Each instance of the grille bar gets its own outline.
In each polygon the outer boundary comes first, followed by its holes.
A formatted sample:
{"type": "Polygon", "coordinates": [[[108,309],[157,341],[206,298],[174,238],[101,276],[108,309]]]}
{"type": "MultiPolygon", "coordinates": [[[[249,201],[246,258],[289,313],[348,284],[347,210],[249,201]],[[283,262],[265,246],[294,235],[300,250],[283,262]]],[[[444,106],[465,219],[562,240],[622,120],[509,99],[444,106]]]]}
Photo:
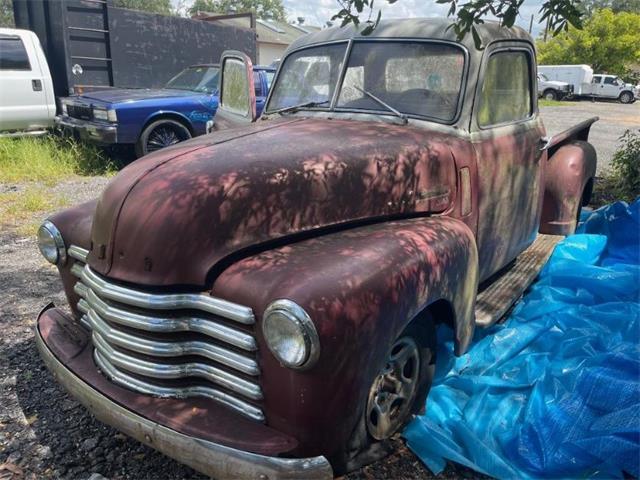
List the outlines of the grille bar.
{"type": "MultiPolygon", "coordinates": [[[[115,366],[130,372],[157,379],[175,379],[187,377],[199,377],[220,385],[254,400],[262,400],[262,394],[259,385],[243,379],[211,365],[194,362],[165,364],[148,361],[128,355],[111,347],[98,331],[94,330],[92,336],[94,345],[99,352],[115,366]]],[[[90,316],[94,313],[89,311],[90,316]]]]}
{"type": "Polygon", "coordinates": [[[260,369],[253,353],[258,348],[255,339],[250,332],[232,323],[250,326],[255,322],[250,308],[200,293],[157,294],[137,290],[112,283],[96,274],[86,263],[89,251],[73,245],[68,250],[69,257],[75,260],[70,270],[78,279],[73,290],[81,297],[76,307],[83,314],[80,320],[92,333],[95,361],[103,373],[114,382],[144,394],[180,398],[198,396],[210,398],[232,408],[252,419],[264,421],[264,415],[260,407],[250,402],[259,402],[263,398],[259,380],[260,369]],[[170,333],[193,332],[205,335],[199,338],[172,338],[170,333]],[[180,315],[180,310],[190,309],[190,314],[180,315]],[[180,379],[179,385],[171,382],[180,379]]]}
{"type": "Polygon", "coordinates": [[[89,267],[85,266],[81,275],[82,282],[103,298],[138,307],[155,310],[190,309],[197,309],[235,321],[239,323],[250,325],[254,323],[254,315],[250,308],[215,298],[205,294],[152,294],[131,289],[107,282],[95,274],[89,267]]]}
{"type": "Polygon", "coordinates": [[[97,364],[104,373],[109,378],[114,382],[132,390],[159,397],[172,398],[206,397],[211,398],[229,407],[239,411],[250,418],[259,421],[264,421],[264,415],[260,408],[213,388],[200,385],[196,385],[177,388],[155,385],[130,376],[116,368],[108,361],[96,350],[94,353],[94,358],[97,364]]]}
{"type": "Polygon", "coordinates": [[[81,283],[76,283],[74,289],[78,295],[84,299],[87,304],[87,308],[92,308],[103,318],[114,323],[141,330],[152,332],[184,332],[188,331],[202,333],[211,337],[247,351],[255,351],[257,347],[255,340],[251,335],[204,318],[192,317],[153,317],[122,309],[110,305],[103,301],[91,290],[81,283]]]}
{"type": "Polygon", "coordinates": [[[174,342],[165,342],[155,341],[132,335],[128,333],[114,329],[104,321],[100,317],[93,309],[88,308],[87,317],[92,330],[98,333],[112,345],[118,346],[134,352],[145,354],[150,356],[171,357],[186,355],[198,355],[228,366],[248,375],[256,376],[260,373],[256,361],[212,344],[200,341],[174,342]]]}

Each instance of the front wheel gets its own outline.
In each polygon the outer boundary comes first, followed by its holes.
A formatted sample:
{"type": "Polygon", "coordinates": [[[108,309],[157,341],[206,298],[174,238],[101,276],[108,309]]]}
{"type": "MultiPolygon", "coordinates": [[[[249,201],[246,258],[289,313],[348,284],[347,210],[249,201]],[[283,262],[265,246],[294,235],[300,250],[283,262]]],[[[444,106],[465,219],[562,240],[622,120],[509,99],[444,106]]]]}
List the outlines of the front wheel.
{"type": "Polygon", "coordinates": [[[620,102],[624,104],[628,104],[633,103],[634,99],[634,95],[631,92],[625,91],[620,94],[619,98],[620,102]]]}
{"type": "Polygon", "coordinates": [[[558,95],[556,91],[551,89],[549,89],[544,92],[543,96],[545,100],[553,101],[558,100],[558,95]]]}
{"type": "Polygon", "coordinates": [[[436,339],[436,329],[431,316],[409,325],[392,344],[371,383],[361,411],[362,415],[351,436],[347,450],[342,458],[332,463],[337,474],[345,473],[384,457],[393,450],[391,438],[402,429],[411,419],[413,414],[423,411],[427,395],[432,382],[435,369],[436,339]]]}
{"type": "Polygon", "coordinates": [[[188,128],[180,122],[170,119],[160,119],[150,124],[145,128],[140,136],[135,149],[138,158],[153,152],[191,138],[191,134],[188,128]]]}

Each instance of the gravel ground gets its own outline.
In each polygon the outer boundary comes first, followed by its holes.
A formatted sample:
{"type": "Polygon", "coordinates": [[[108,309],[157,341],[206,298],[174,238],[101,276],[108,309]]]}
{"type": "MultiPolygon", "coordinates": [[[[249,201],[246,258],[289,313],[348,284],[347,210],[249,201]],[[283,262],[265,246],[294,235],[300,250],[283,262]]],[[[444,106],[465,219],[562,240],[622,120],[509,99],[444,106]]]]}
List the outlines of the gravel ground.
{"type": "Polygon", "coordinates": [[[541,106],[540,111],[548,133],[550,135],[559,133],[581,121],[597,116],[601,119],[593,125],[590,132],[589,140],[595,146],[598,156],[598,175],[608,168],[616,148],[618,138],[628,129],[640,129],[640,101],[630,104],[622,104],[618,102],[581,100],[558,106],[541,106]]]}
{"type": "MultiPolygon", "coordinates": [[[[65,303],[57,273],[39,254],[33,238],[22,238],[11,228],[0,226],[0,303],[0,459],[0,480],[53,478],[88,479],[95,473],[110,479],[166,479],[205,478],[192,470],[174,461],[98,422],[57,385],[41,363],[34,345],[32,329],[38,311],[50,300],[61,306],[65,303]]],[[[593,128],[591,137],[599,153],[600,167],[607,164],[614,150],[617,138],[627,128],[640,127],[640,102],[634,105],[607,103],[576,102],[570,106],[541,108],[549,133],[557,133],[583,119],[597,114],[602,119],[593,128]]],[[[349,480],[388,478],[401,479],[464,478],[478,478],[476,473],[451,464],[441,476],[433,476],[408,449],[401,444],[397,452],[386,459],[348,475],[349,480]]],[[[95,197],[108,181],[104,177],[71,179],[48,190],[53,193],[67,197],[72,205],[95,197]]],[[[21,190],[22,185],[0,185],[0,191],[21,190]]],[[[43,214],[28,221],[44,219],[43,214]]]]}

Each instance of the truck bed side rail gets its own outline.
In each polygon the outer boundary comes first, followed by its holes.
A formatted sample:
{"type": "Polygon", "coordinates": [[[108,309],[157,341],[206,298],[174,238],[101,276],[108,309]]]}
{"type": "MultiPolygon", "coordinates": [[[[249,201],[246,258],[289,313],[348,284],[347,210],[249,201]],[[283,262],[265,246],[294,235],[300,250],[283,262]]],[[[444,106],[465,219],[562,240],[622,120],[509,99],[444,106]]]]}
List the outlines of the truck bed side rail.
{"type": "Polygon", "coordinates": [[[560,146],[575,140],[587,141],[592,124],[599,120],[600,117],[594,116],[577,124],[562,132],[553,136],[550,140],[548,147],[548,153],[550,159],[560,146]]]}

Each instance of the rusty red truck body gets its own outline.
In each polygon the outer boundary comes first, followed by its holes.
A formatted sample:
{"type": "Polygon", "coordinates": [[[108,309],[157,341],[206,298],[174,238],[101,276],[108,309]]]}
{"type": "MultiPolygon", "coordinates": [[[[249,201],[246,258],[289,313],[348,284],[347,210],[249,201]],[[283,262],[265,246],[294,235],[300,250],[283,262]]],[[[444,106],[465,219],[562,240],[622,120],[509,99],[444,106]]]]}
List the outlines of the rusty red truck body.
{"type": "Polygon", "coordinates": [[[478,27],[485,48],[477,51],[471,39],[458,40],[446,19],[383,20],[371,35],[361,36],[355,27],[327,29],[295,41],[283,59],[262,117],[256,119],[249,59],[235,52],[223,55],[217,131],[146,156],[121,170],[97,200],[51,215],[38,232],[41,252],[58,267],[71,311],[48,306],[37,320],[36,340],[43,359],[58,381],[102,421],[202,472],[218,478],[327,478],[379,458],[389,450],[389,438],[424,408],[435,366],[435,326],[454,329],[456,355],[464,354],[476,328],[499,320],[498,313],[478,315],[479,298],[542,235],[567,235],[574,231],[581,206],[588,202],[596,167],[595,149],[586,141],[593,118],[549,139],[537,109],[535,46],[522,29],[507,29],[490,22],[478,27]]]}

